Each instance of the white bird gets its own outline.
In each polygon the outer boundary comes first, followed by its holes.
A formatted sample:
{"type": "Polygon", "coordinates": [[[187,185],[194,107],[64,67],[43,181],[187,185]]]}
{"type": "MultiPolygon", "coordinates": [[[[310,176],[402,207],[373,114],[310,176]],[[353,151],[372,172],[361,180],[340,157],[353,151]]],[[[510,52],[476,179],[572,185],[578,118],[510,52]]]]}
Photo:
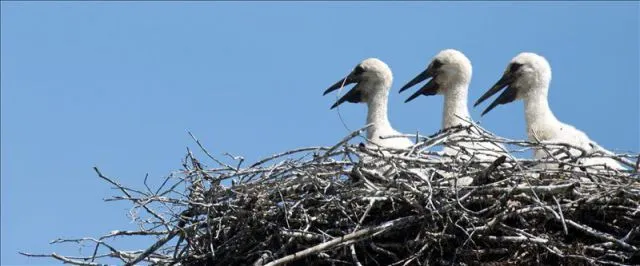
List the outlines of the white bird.
{"type": "MultiPolygon", "coordinates": [[[[444,96],[444,105],[442,117],[442,129],[458,126],[469,126],[472,120],[468,110],[468,90],[472,75],[472,66],[470,60],[462,53],[453,49],[447,49],[438,53],[429,64],[426,70],[419,74],[400,89],[401,92],[427,79],[432,79],[424,85],[404,102],[408,102],[421,95],[429,96],[439,94],[444,96]]],[[[475,154],[472,158],[484,161],[491,161],[504,154],[504,150],[499,144],[487,142],[462,142],[458,144],[469,152],[475,154]]],[[[447,146],[442,151],[449,156],[463,155],[460,157],[468,159],[470,156],[462,154],[457,150],[447,146]]],[[[476,137],[480,135],[476,128],[472,127],[470,132],[464,131],[457,134],[459,136],[465,136],[476,137]]]]}
{"type": "Polygon", "coordinates": [[[376,58],[370,58],[364,60],[355,67],[353,71],[344,78],[340,80],[326,90],[323,95],[353,83],[358,83],[353,88],[331,106],[331,110],[346,101],[354,103],[366,103],[368,109],[366,123],[372,125],[367,130],[367,137],[368,141],[387,148],[406,148],[415,144],[407,138],[379,138],[382,136],[389,136],[402,134],[393,129],[388,119],[388,98],[393,79],[392,73],[388,65],[376,58]]]}
{"type": "MultiPolygon", "coordinates": [[[[551,79],[551,69],[547,60],[543,57],[533,53],[524,52],[518,55],[512,59],[500,80],[475,102],[474,107],[502,89],[508,87],[500,96],[483,111],[482,116],[498,105],[512,102],[521,98],[524,102],[527,135],[530,141],[536,141],[567,144],[578,147],[589,153],[598,151],[608,154],[612,153],[605,150],[592,140],[583,132],[570,125],[560,122],[552,112],[548,102],[548,92],[551,79]]],[[[580,158],[579,163],[585,166],[602,165],[615,169],[625,169],[621,164],[611,158],[601,157],[580,158]]],[[[542,149],[536,149],[533,156],[537,159],[549,158],[548,152],[542,149]]],[[[579,150],[571,149],[570,153],[576,156],[580,154],[579,150]]],[[[556,164],[543,164],[548,168],[557,168],[556,164]]],[[[558,158],[563,156],[553,155],[558,158]]]]}

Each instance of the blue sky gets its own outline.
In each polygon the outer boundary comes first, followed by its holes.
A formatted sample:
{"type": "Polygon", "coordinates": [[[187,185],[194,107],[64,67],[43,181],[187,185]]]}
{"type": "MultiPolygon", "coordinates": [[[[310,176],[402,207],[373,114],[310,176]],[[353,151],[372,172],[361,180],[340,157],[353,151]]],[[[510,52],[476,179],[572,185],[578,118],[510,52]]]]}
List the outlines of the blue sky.
{"type": "MultiPolygon", "coordinates": [[[[51,246],[47,242],[59,237],[99,236],[115,229],[136,229],[127,217],[128,205],[101,201],[117,193],[93,174],[93,165],[125,184],[141,187],[145,173],[156,182],[180,167],[187,147],[197,148],[186,132],[191,130],[214,155],[226,152],[244,156],[248,161],[296,147],[333,144],[348,133],[335,110],[328,110],[336,96],[321,96],[324,89],[349,72],[360,60],[376,56],[393,68],[395,81],[389,100],[390,120],[397,130],[408,133],[434,133],[441,124],[442,97],[421,97],[407,104],[402,103],[410,93],[398,95],[398,88],[425,68],[429,60],[443,48],[461,49],[473,63],[474,71],[469,96],[472,103],[499,78],[510,59],[523,50],[539,53],[549,59],[553,72],[549,103],[558,118],[587,132],[590,137],[612,151],[640,151],[639,90],[639,2],[525,3],[469,2],[342,2],[280,2],[276,3],[238,2],[1,2],[1,264],[42,264],[54,261],[20,257],[16,251],[49,252],[77,255],[79,250],[75,245],[51,246]]],[[[520,139],[526,138],[522,102],[500,106],[481,119],[481,108],[471,109],[473,117],[498,135],[520,139]]],[[[365,105],[341,105],[341,113],[350,130],[364,125],[365,105]]],[[[136,247],[141,243],[122,242],[123,247],[136,247]]]]}

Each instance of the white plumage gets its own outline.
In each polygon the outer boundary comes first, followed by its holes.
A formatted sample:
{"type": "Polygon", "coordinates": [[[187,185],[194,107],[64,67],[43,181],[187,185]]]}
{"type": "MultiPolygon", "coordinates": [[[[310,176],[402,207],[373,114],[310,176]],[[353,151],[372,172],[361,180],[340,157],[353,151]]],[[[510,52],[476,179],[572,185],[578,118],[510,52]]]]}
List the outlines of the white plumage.
{"type": "MultiPolygon", "coordinates": [[[[552,112],[548,102],[548,92],[551,79],[551,67],[545,58],[533,53],[521,53],[512,59],[501,79],[474,104],[477,105],[506,86],[507,88],[483,113],[483,115],[498,105],[508,103],[521,98],[524,102],[527,135],[530,141],[536,141],[568,144],[582,149],[589,153],[600,151],[607,154],[612,153],[605,150],[592,140],[583,132],[572,126],[559,121],[552,112]]],[[[621,164],[610,158],[598,157],[580,159],[579,163],[585,165],[605,165],[610,168],[617,169],[625,169],[621,164]]],[[[536,159],[548,158],[548,152],[538,148],[534,153],[536,159]]],[[[570,149],[571,154],[575,156],[580,154],[578,149],[570,149]]],[[[557,164],[546,164],[543,166],[555,168],[557,164]]],[[[553,155],[558,159],[563,156],[553,155]]]]}
{"type": "Polygon", "coordinates": [[[346,101],[354,103],[361,103],[363,102],[367,104],[367,113],[366,124],[373,124],[367,130],[367,138],[369,142],[388,148],[406,148],[415,144],[407,138],[388,138],[382,139],[381,136],[399,135],[400,133],[392,128],[388,118],[388,98],[393,79],[391,69],[383,62],[376,58],[370,58],[364,60],[356,66],[352,72],[348,74],[345,78],[337,82],[325,91],[324,95],[352,83],[358,83],[353,88],[337,101],[331,108],[332,109],[346,101]]]}
{"type": "MultiPolygon", "coordinates": [[[[447,49],[438,53],[429,64],[426,70],[421,73],[399,90],[401,92],[429,78],[432,78],[424,86],[408,98],[405,102],[410,101],[421,95],[444,95],[444,104],[442,116],[442,129],[458,126],[468,126],[472,121],[471,117],[468,110],[468,90],[472,75],[472,66],[470,60],[462,53],[453,49],[447,49]]],[[[472,154],[474,159],[485,161],[495,160],[499,156],[504,154],[504,149],[498,144],[474,141],[475,142],[462,142],[458,144],[472,154]]],[[[462,155],[461,158],[471,158],[461,154],[458,150],[447,146],[443,150],[444,153],[450,156],[462,155]]],[[[478,137],[480,135],[473,126],[471,132],[465,131],[459,133],[458,136],[478,137]]]]}

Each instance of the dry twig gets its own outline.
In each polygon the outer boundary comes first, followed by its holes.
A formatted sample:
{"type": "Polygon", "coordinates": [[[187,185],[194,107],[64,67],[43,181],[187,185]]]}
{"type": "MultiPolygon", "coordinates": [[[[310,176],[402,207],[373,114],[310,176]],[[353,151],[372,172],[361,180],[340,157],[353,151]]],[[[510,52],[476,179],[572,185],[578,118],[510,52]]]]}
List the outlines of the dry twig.
{"type": "MultiPolygon", "coordinates": [[[[535,166],[546,161],[514,159],[516,154],[536,149],[559,151],[573,148],[566,145],[533,143],[497,137],[480,128],[459,127],[445,130],[431,136],[414,136],[421,142],[406,150],[358,147],[347,144],[364,129],[354,132],[332,147],[301,148],[276,154],[243,168],[241,156],[235,168],[206,153],[219,168],[207,168],[189,152],[180,175],[170,176],[154,191],[145,183],[145,191],[129,188],[104,175],[96,168],[98,176],[117,188],[121,194],[110,199],[131,201],[132,209],[145,211],[133,217],[141,230],[115,230],[102,237],[62,240],[56,242],[89,242],[96,245],[93,254],[79,257],[62,256],[55,253],[48,255],[22,254],[26,256],[47,257],[75,265],[101,265],[98,261],[113,257],[128,265],[144,262],[156,265],[264,265],[347,264],[408,265],[412,263],[447,264],[502,263],[547,264],[603,264],[630,265],[640,263],[640,183],[636,169],[621,171],[608,170],[586,171],[576,167],[561,169],[541,169],[535,166]],[[510,155],[486,161],[450,157],[426,150],[442,144],[455,148],[459,142],[488,141],[508,146],[510,155]],[[108,242],[116,237],[155,237],[155,243],[136,251],[119,250],[108,242]],[[460,178],[473,178],[474,182],[466,186],[456,181],[460,178]],[[479,136],[455,134],[465,130],[479,131],[479,136]],[[441,173],[452,173],[445,178],[441,173]]],[[[638,155],[608,155],[620,161],[639,160],[638,155]]],[[[578,160],[569,156],[562,163],[572,167],[578,160]]],[[[583,156],[603,156],[596,153],[583,156]]]]}

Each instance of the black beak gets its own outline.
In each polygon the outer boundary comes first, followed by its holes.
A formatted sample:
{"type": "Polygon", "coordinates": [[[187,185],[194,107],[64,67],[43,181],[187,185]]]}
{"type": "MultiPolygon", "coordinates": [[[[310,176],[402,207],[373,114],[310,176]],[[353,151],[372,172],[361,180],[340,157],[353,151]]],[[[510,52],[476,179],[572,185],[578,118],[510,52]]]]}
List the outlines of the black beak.
{"type": "MultiPolygon", "coordinates": [[[[333,109],[341,104],[346,101],[352,102],[353,103],[357,103],[361,102],[362,96],[361,98],[361,93],[357,85],[348,92],[333,104],[330,109],[333,109]]],[[[350,84],[356,83],[359,81],[354,76],[352,72],[345,78],[340,80],[328,88],[323,94],[324,95],[341,88],[350,84]]]]}
{"type": "Polygon", "coordinates": [[[343,87],[350,84],[355,83],[356,81],[353,77],[352,79],[352,74],[350,74],[345,78],[340,80],[328,88],[323,94],[324,95],[325,95],[333,91],[343,87]]]}
{"type": "Polygon", "coordinates": [[[436,72],[432,66],[429,66],[426,70],[422,72],[402,87],[399,91],[399,93],[431,77],[431,80],[422,87],[407,99],[405,103],[410,101],[421,95],[434,95],[438,93],[439,86],[435,80],[436,72]]]}
{"type": "Polygon", "coordinates": [[[474,107],[475,107],[485,100],[498,92],[504,88],[507,87],[500,95],[496,100],[491,103],[482,113],[481,115],[486,114],[498,105],[512,102],[516,99],[517,93],[517,88],[513,86],[514,76],[511,71],[508,71],[484,94],[475,102],[474,107]]]}

